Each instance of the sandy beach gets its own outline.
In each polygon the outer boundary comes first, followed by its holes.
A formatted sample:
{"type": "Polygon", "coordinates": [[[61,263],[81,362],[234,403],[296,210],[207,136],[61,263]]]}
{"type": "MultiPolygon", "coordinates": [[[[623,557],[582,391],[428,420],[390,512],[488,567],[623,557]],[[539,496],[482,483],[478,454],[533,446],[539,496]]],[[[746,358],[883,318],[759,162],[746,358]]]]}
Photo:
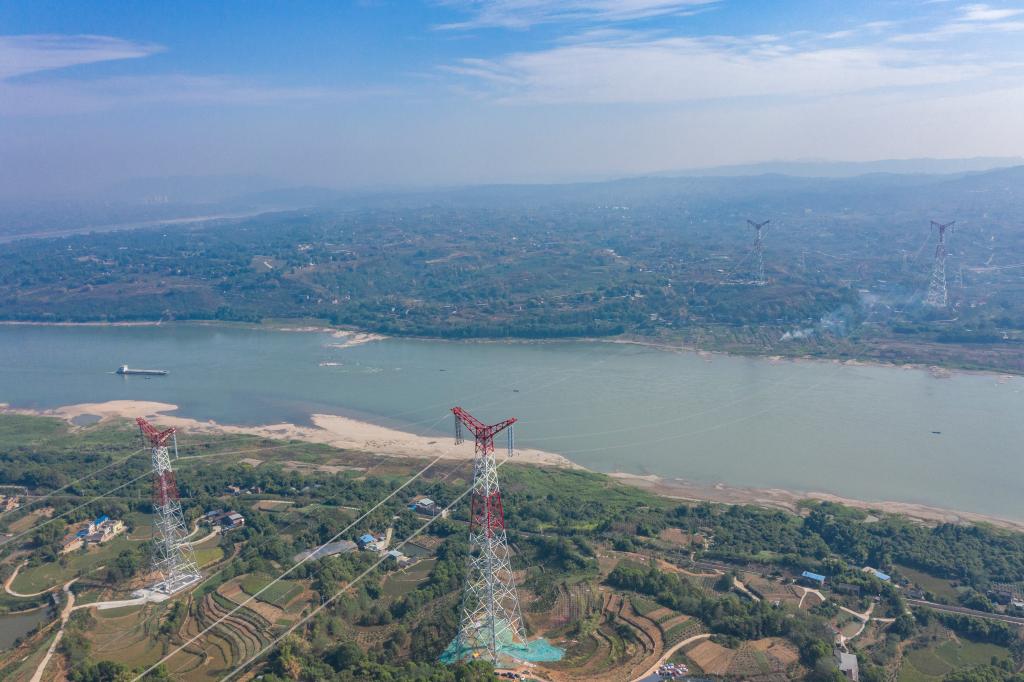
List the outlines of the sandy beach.
{"type": "MultiPolygon", "coordinates": [[[[328,445],[339,448],[387,455],[420,458],[432,458],[440,455],[448,459],[471,459],[474,453],[472,441],[456,445],[452,438],[422,436],[337,415],[319,414],[312,415],[313,426],[302,426],[286,422],[256,426],[236,426],[175,416],[170,413],[178,409],[174,404],[147,401],[117,400],[99,403],[84,403],[60,407],[52,410],[3,410],[17,413],[59,417],[70,422],[81,416],[94,415],[105,421],[116,419],[133,419],[141,415],[162,427],[172,426],[189,433],[210,434],[245,434],[280,440],[295,440],[328,445]]],[[[514,460],[523,463],[570,468],[582,468],[560,455],[534,449],[517,449],[514,460]]]]}
{"type": "MultiPolygon", "coordinates": [[[[327,445],[343,449],[385,455],[415,458],[471,459],[474,453],[471,441],[457,446],[451,438],[422,436],[338,415],[314,414],[311,418],[314,426],[302,426],[287,422],[254,426],[238,426],[174,416],[177,405],[161,402],[117,400],[108,402],[75,404],[44,411],[11,408],[0,402],[0,411],[62,418],[69,422],[86,415],[93,415],[105,421],[143,416],[162,427],[174,426],[187,433],[252,435],[274,440],[293,440],[327,445]]],[[[800,512],[799,502],[806,500],[829,501],[864,510],[903,515],[929,523],[987,523],[1000,527],[1024,533],[1024,522],[982,514],[947,509],[921,504],[893,501],[868,501],[846,498],[825,492],[751,488],[622,473],[612,473],[614,479],[664,497],[690,501],[706,501],[728,504],[748,504],[800,512]]],[[[514,461],[525,464],[580,469],[584,468],[559,454],[533,449],[517,449],[514,461]]]]}
{"type": "Polygon", "coordinates": [[[795,513],[799,512],[799,502],[809,500],[828,501],[863,510],[902,515],[929,523],[984,523],[1019,532],[1024,532],[1024,522],[987,515],[940,508],[921,504],[892,501],[866,501],[847,498],[823,492],[752,488],[714,484],[697,483],[680,479],[666,479],[652,475],[644,476],[614,472],[611,476],[624,483],[638,487],[663,497],[689,501],[707,501],[728,504],[747,504],[781,509],[795,513]]]}

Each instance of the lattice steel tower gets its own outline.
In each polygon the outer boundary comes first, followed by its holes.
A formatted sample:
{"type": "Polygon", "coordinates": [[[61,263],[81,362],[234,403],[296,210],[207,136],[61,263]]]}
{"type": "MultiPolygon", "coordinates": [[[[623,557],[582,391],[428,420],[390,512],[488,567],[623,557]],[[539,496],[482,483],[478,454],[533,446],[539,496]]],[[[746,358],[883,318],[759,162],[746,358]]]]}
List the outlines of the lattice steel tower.
{"type": "Polygon", "coordinates": [[[461,608],[460,628],[456,642],[463,658],[485,658],[497,666],[502,647],[513,644],[522,645],[527,643],[510,558],[494,454],[494,437],[507,428],[509,455],[514,445],[512,426],[517,419],[511,418],[493,425],[485,425],[458,406],[451,410],[455,416],[456,443],[461,443],[463,425],[473,433],[475,440],[475,452],[470,523],[470,552],[461,608]]]}
{"type": "Polygon", "coordinates": [[[936,308],[946,308],[948,301],[946,270],[946,253],[945,234],[947,229],[951,229],[955,223],[954,221],[945,224],[941,224],[933,220],[930,225],[937,229],[939,237],[935,253],[933,271],[925,301],[925,305],[936,308]]]}
{"type": "Polygon", "coordinates": [[[136,419],[143,435],[149,442],[152,448],[152,462],[154,473],[153,503],[156,520],[155,546],[152,569],[162,577],[152,589],[172,594],[202,578],[190,544],[185,541],[188,533],[181,509],[178,490],[167,444],[169,440],[173,445],[175,458],[177,458],[177,447],[174,427],[160,432],[142,417],[136,419]]]}
{"type": "Polygon", "coordinates": [[[757,286],[765,286],[767,282],[765,275],[764,262],[763,239],[762,230],[771,222],[768,220],[758,223],[748,219],[747,221],[750,226],[754,228],[756,233],[754,247],[754,254],[756,262],[756,279],[751,283],[757,286]]]}

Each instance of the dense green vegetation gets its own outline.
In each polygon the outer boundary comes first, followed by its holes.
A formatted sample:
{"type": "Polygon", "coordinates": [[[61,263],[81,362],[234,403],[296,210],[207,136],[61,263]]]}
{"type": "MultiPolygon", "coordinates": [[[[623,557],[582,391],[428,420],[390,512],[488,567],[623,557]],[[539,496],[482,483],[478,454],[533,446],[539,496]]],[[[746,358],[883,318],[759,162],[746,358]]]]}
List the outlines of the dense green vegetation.
{"type": "MultiPolygon", "coordinates": [[[[846,603],[861,611],[874,602],[874,617],[892,617],[874,663],[865,661],[867,680],[905,644],[940,626],[968,640],[1006,648],[1018,659],[1024,652],[1016,627],[975,618],[916,609],[912,619],[896,587],[860,570],[866,563],[898,574],[897,565],[912,567],[923,575],[952,579],[981,596],[992,583],[1019,582],[1024,564],[1023,536],[985,526],[923,525],[894,515],[868,519],[865,513],[828,503],[809,504],[804,516],[753,507],[674,502],[619,483],[598,473],[507,465],[502,470],[515,567],[524,571],[523,588],[532,594],[531,610],[549,610],[570,585],[604,583],[607,587],[639,596],[637,612],[663,608],[695,618],[726,645],[769,637],[783,637],[798,647],[802,664],[812,679],[832,679],[832,633],[827,623],[840,614],[837,602],[806,610],[767,597],[755,602],[732,590],[732,573],[704,583],[635,557],[656,557],[686,567],[694,560],[724,560],[749,573],[798,576],[805,568],[821,572],[853,594],[846,603]],[[709,549],[669,543],[660,536],[668,528],[715,538],[709,549]],[[602,571],[599,556],[616,550],[634,553],[602,571]]],[[[438,519],[428,528],[434,558],[420,580],[392,594],[382,587],[388,568],[365,551],[338,555],[301,565],[259,600],[285,608],[306,585],[325,602],[359,576],[367,575],[341,598],[334,599],[270,658],[266,679],[338,680],[413,679],[432,681],[491,679],[482,666],[444,667],[435,662],[456,632],[458,595],[467,553],[464,505],[457,505],[449,519],[438,519]],[[382,632],[371,644],[356,645],[358,628],[382,632]]],[[[399,486],[418,462],[390,462],[386,473],[303,473],[283,466],[269,458],[257,467],[237,463],[231,455],[179,460],[178,479],[190,520],[206,510],[231,505],[245,512],[246,526],[220,537],[225,563],[195,594],[196,604],[207,594],[225,605],[216,588],[237,578],[244,593],[253,594],[292,563],[293,555],[327,540],[399,486]],[[223,496],[228,484],[261,488],[260,495],[223,496]],[[259,511],[259,499],[289,500],[292,504],[259,511]]],[[[101,475],[73,486],[84,495],[109,485],[129,483],[101,503],[76,509],[82,498],[64,490],[43,502],[68,517],[8,543],[3,551],[28,550],[34,553],[26,574],[47,588],[87,569],[74,555],[55,562],[51,556],[64,522],[111,510],[140,522],[148,510],[148,476],[134,482],[121,466],[102,467],[123,457],[136,437],[124,426],[104,424],[70,432],[59,420],[0,415],[0,462],[12,472],[48,470],[29,490],[43,495],[70,481],[85,461],[101,475]]],[[[464,490],[465,478],[448,472],[428,472],[347,532],[349,537],[392,526],[396,539],[408,537],[424,522],[405,507],[415,495],[427,494],[445,506],[464,490]]],[[[74,587],[82,594],[125,582],[147,565],[146,542],[82,555],[91,565],[104,563],[105,575],[91,576],[74,587]]],[[[125,670],[91,660],[84,632],[90,627],[84,611],[73,623],[61,651],[76,664],[75,680],[116,680],[125,670]]],[[[161,636],[172,637],[196,606],[172,605],[158,623],[161,636]]],[[[237,443],[214,439],[202,445],[181,439],[184,452],[231,452],[237,443]]],[[[286,457],[313,461],[328,450],[313,445],[290,449],[286,457]]],[[[8,515],[14,523],[41,503],[8,515]]],[[[590,628],[585,618],[572,626],[580,633],[590,628]]]]}
{"type": "Polygon", "coordinates": [[[451,337],[550,337],[631,334],[724,349],[922,360],[1024,370],[1018,346],[1024,336],[1024,300],[1019,270],[1000,268],[1020,261],[1024,237],[1011,226],[1024,201],[1018,191],[1003,191],[1019,182],[1020,168],[968,178],[869,179],[830,182],[775,178],[734,181],[654,180],[558,190],[521,202],[493,195],[438,202],[423,198],[359,208],[265,215],[228,225],[135,231],[16,242],[0,253],[0,319],[53,321],[199,319],[244,321],[304,317],[386,333],[451,337]],[[949,265],[953,311],[927,311],[919,303],[929,277],[931,244],[923,195],[961,222],[949,265]],[[753,287],[750,232],[744,220],[752,215],[774,217],[767,240],[768,287],[753,287]],[[975,205],[976,192],[995,188],[988,206],[975,205]]]}

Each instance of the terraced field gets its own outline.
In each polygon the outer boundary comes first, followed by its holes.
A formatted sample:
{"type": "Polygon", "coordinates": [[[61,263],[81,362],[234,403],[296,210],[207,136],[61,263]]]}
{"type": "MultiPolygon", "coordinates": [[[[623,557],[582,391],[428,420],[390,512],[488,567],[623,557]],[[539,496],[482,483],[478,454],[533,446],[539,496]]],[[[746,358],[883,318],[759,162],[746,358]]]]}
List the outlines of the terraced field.
{"type": "Polygon", "coordinates": [[[147,605],[94,612],[95,625],[89,629],[88,635],[92,645],[92,655],[99,659],[111,660],[131,666],[150,664],[159,659],[164,653],[159,637],[160,631],[160,622],[166,609],[163,605],[147,605]]]}
{"type": "MultiPolygon", "coordinates": [[[[570,650],[564,661],[548,666],[547,675],[556,682],[567,682],[571,680],[589,680],[595,682],[608,682],[615,680],[631,679],[651,667],[659,658],[664,649],[663,633],[659,624],[650,618],[650,613],[643,615],[635,610],[630,599],[617,594],[606,596],[598,626],[570,650]]],[[[641,610],[648,605],[641,600],[641,610]]]]}
{"type": "Polygon", "coordinates": [[[244,607],[230,615],[226,615],[237,605],[216,591],[202,596],[192,610],[196,617],[186,619],[179,632],[173,633],[166,650],[187,641],[209,627],[209,631],[195,642],[186,646],[167,663],[168,669],[174,674],[192,680],[219,679],[225,671],[260,651],[271,639],[271,624],[264,618],[250,609],[244,607]]]}

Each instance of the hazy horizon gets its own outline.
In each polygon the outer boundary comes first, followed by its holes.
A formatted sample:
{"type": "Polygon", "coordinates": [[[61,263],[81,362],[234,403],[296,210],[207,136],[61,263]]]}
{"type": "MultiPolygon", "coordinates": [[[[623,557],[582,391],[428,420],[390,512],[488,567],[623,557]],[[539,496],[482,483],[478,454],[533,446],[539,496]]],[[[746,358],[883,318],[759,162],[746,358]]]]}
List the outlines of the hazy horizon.
{"type": "Polygon", "coordinates": [[[854,163],[882,159],[1024,157],[1019,111],[1024,108],[1024,67],[1019,59],[1024,9],[1019,3],[891,2],[880,0],[856,4],[790,0],[766,6],[734,0],[571,0],[429,0],[422,2],[313,3],[302,6],[255,5],[229,9],[189,1],[166,7],[130,4],[114,9],[19,2],[0,6],[0,197],[31,198],[88,194],[139,177],[251,175],[275,178],[283,185],[356,189],[597,180],[780,160],[833,159],[854,163]]]}

